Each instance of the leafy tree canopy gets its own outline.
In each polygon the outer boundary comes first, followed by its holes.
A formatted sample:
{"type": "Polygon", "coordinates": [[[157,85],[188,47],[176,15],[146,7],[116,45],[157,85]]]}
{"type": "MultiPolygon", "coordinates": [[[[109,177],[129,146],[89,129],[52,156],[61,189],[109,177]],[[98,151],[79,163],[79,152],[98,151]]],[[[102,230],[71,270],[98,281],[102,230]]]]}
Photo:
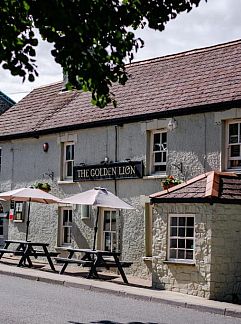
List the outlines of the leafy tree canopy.
{"type": "Polygon", "coordinates": [[[68,87],[92,92],[92,103],[100,107],[104,107],[111,101],[115,104],[114,95],[111,91],[111,85],[116,82],[120,84],[125,84],[128,78],[124,63],[127,58],[131,63],[134,53],[143,45],[143,41],[135,36],[130,30],[134,30],[148,26],[153,29],[162,31],[169,20],[175,18],[179,13],[190,10],[199,4],[201,0],[0,0],[0,19],[1,23],[0,42],[0,62],[3,68],[10,70],[12,75],[18,75],[25,80],[26,76],[29,81],[34,81],[36,76],[38,76],[35,58],[35,49],[38,44],[36,36],[36,29],[38,29],[41,37],[54,45],[52,52],[56,62],[60,64],[68,76],[68,87]]]}

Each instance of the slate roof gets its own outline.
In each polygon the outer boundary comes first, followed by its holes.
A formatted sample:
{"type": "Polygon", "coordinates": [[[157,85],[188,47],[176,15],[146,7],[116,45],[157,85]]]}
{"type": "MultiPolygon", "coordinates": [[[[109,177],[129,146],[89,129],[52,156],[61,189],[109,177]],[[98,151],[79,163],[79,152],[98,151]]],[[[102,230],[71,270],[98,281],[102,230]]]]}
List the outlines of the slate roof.
{"type": "Polygon", "coordinates": [[[102,109],[91,106],[89,94],[77,91],[69,92],[60,92],[63,86],[62,82],[49,85],[35,89],[23,99],[0,117],[0,140],[11,138],[34,136],[42,134],[73,129],[94,127],[100,125],[114,124],[159,117],[208,111],[212,109],[216,110],[231,108],[241,106],[241,40],[163,57],[134,63],[126,67],[130,76],[129,80],[125,86],[113,86],[113,91],[116,95],[118,108],[109,107],[102,109]]]}
{"type": "Polygon", "coordinates": [[[7,110],[16,103],[14,102],[16,101],[14,101],[2,92],[0,90],[0,114],[4,113],[7,110]]]}
{"type": "Polygon", "coordinates": [[[150,195],[151,202],[156,203],[181,202],[204,202],[237,203],[241,203],[241,175],[233,173],[220,172],[212,171],[198,176],[181,184],[166,190],[159,192],[150,195]]]}

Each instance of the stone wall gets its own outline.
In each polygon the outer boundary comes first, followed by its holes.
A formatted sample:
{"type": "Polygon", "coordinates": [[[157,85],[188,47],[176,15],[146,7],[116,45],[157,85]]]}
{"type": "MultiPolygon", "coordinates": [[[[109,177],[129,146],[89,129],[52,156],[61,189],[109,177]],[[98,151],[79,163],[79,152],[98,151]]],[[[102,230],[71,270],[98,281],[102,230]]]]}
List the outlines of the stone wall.
{"type": "Polygon", "coordinates": [[[221,204],[217,204],[214,208],[212,227],[212,246],[211,269],[211,298],[213,299],[230,301],[234,298],[238,297],[241,302],[241,205],[221,204]]]}
{"type": "Polygon", "coordinates": [[[231,301],[235,298],[241,299],[241,205],[221,204],[161,204],[154,206],[153,213],[153,287],[161,289],[165,289],[198,296],[216,300],[231,301]],[[168,218],[168,214],[195,214],[195,261],[193,265],[167,262],[168,218]]]}
{"type": "Polygon", "coordinates": [[[211,270],[211,224],[213,209],[209,204],[161,204],[154,206],[153,215],[153,287],[160,289],[164,289],[198,296],[208,298],[210,297],[210,284],[211,280],[210,276],[211,270]],[[195,264],[167,263],[167,249],[168,239],[167,235],[168,231],[168,214],[195,214],[195,264]]]}
{"type": "MultiPolygon", "coordinates": [[[[2,168],[0,176],[0,192],[31,185],[37,181],[48,181],[52,188],[51,193],[62,198],[99,186],[105,187],[136,208],[132,211],[122,211],[118,221],[120,248],[123,258],[134,262],[133,266],[129,270],[133,274],[143,277],[151,277],[150,260],[144,262],[145,252],[145,239],[144,206],[142,198],[162,189],[161,182],[164,176],[148,174],[148,169],[144,169],[145,176],[141,179],[131,179],[100,181],[84,181],[76,183],[69,181],[61,181],[61,142],[75,140],[75,164],[98,164],[107,157],[112,161],[123,161],[127,159],[136,160],[143,160],[145,167],[149,158],[147,152],[150,147],[147,134],[156,128],[165,129],[168,123],[169,118],[159,120],[155,119],[141,122],[130,123],[119,126],[113,125],[60,133],[33,138],[19,139],[2,142],[2,168]],[[44,152],[42,147],[46,141],[49,145],[48,153],[44,152]],[[53,173],[53,180],[47,175],[53,173]]],[[[177,117],[178,127],[172,132],[168,132],[168,154],[169,173],[179,173],[177,166],[183,163],[183,174],[179,174],[188,178],[210,169],[218,169],[220,162],[220,143],[219,138],[221,126],[215,126],[213,113],[177,117]],[[203,137],[207,143],[203,143],[203,137]]],[[[29,238],[33,240],[43,240],[50,243],[51,248],[58,246],[58,234],[59,220],[57,207],[38,204],[33,204],[32,208],[29,238]]],[[[90,220],[81,220],[78,208],[73,210],[73,246],[84,247],[91,246],[93,239],[93,228],[94,214],[90,220]]],[[[11,223],[9,225],[9,238],[21,239],[25,238],[26,223],[11,223]]],[[[154,233],[158,233],[158,229],[154,229],[154,233]]],[[[7,203],[4,210],[8,210],[7,203]]]]}

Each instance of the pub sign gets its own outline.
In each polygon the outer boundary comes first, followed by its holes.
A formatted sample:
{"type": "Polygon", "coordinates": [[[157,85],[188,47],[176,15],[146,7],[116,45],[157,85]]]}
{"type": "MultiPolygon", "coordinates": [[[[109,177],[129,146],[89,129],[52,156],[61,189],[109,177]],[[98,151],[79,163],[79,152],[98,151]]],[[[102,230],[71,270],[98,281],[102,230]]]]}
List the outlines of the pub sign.
{"type": "Polygon", "coordinates": [[[127,161],[125,162],[118,162],[102,164],[94,165],[77,165],[73,167],[73,181],[75,182],[93,180],[105,180],[124,179],[143,178],[143,161],[127,161]]]}

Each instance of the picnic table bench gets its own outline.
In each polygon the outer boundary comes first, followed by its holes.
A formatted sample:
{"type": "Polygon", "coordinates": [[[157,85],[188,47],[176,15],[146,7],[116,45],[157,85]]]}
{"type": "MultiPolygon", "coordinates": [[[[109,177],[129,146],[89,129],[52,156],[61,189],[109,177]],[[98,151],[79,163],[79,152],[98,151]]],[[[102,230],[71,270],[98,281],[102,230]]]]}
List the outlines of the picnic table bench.
{"type": "Polygon", "coordinates": [[[17,266],[25,266],[27,261],[29,267],[32,267],[33,265],[30,257],[34,257],[37,258],[41,256],[42,257],[46,257],[50,266],[53,271],[55,271],[55,268],[51,259],[51,256],[56,258],[59,253],[51,251],[48,251],[48,243],[36,242],[27,241],[15,240],[5,240],[5,244],[3,248],[0,249],[0,260],[5,253],[10,253],[15,255],[22,256],[21,257],[17,266]],[[8,247],[13,244],[18,246],[15,248],[10,248],[8,247]]]}
{"type": "Polygon", "coordinates": [[[96,250],[86,249],[76,249],[70,248],[66,250],[69,252],[68,258],[58,257],[54,258],[58,262],[62,262],[63,266],[59,273],[62,274],[64,273],[69,263],[81,265],[84,267],[89,267],[90,269],[87,278],[93,278],[91,277],[99,278],[98,273],[98,268],[105,268],[108,270],[111,268],[117,268],[121,275],[124,282],[129,283],[125,275],[123,268],[129,267],[134,263],[127,261],[119,261],[120,252],[116,252],[96,250]],[[74,258],[73,259],[74,253],[81,253],[84,255],[80,259],[74,258]]]}

